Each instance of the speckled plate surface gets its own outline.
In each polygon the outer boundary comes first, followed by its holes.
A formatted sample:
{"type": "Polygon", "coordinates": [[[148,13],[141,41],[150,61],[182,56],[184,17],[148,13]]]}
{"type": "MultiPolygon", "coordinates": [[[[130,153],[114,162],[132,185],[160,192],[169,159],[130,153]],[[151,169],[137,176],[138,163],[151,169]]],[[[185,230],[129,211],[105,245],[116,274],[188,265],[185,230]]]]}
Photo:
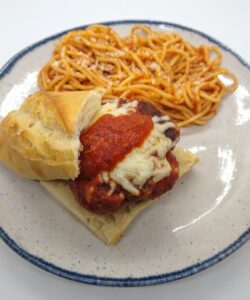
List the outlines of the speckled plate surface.
{"type": "MultiPolygon", "coordinates": [[[[240,85],[235,92],[225,98],[217,115],[206,127],[191,127],[183,130],[180,145],[198,154],[201,160],[199,164],[177,184],[173,190],[141,214],[128,229],[121,241],[116,247],[107,247],[53,200],[49,194],[37,183],[20,178],[0,164],[0,236],[14,250],[29,261],[48,271],[69,279],[93,284],[127,286],[146,285],[171,281],[191,275],[209,267],[218,262],[233,252],[247,241],[250,235],[250,171],[249,151],[250,147],[249,131],[250,127],[250,68],[237,54],[219,42],[200,32],[175,24],[151,21],[120,21],[106,23],[122,34],[127,34],[132,24],[140,22],[149,24],[162,30],[179,32],[193,44],[212,43],[216,44],[221,48],[224,58],[223,64],[237,75],[240,85]]],[[[1,101],[0,112],[1,118],[21,103],[26,96],[37,89],[36,77],[39,69],[48,61],[55,43],[64,32],[39,42],[23,50],[10,60],[0,71],[0,97],[1,101]]]]}

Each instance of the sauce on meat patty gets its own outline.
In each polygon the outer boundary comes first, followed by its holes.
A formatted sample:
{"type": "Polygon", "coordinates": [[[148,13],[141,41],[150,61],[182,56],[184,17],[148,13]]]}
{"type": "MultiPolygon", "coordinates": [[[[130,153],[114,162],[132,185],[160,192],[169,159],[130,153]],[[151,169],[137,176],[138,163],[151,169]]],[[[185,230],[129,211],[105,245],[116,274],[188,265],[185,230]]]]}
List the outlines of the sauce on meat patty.
{"type": "MultiPolygon", "coordinates": [[[[87,129],[82,132],[80,138],[84,150],[80,156],[80,176],[69,184],[77,200],[82,206],[91,211],[97,213],[111,213],[117,211],[120,207],[126,203],[136,203],[143,200],[156,198],[172,188],[179,176],[179,167],[174,155],[169,150],[166,155],[166,159],[171,167],[170,175],[155,183],[150,177],[140,190],[140,194],[137,196],[133,195],[118,184],[114,188],[108,183],[103,181],[99,175],[101,171],[111,171],[116,165],[121,160],[136,147],[140,147],[151,131],[153,126],[152,117],[157,116],[161,117],[162,115],[157,109],[150,104],[143,102],[139,102],[136,111],[128,115],[114,116],[110,114],[106,114],[101,117],[87,129]]],[[[172,140],[174,146],[179,137],[179,130],[174,127],[170,127],[164,132],[165,136],[172,140]]],[[[122,105],[128,101],[119,99],[119,105],[122,105]]]]}

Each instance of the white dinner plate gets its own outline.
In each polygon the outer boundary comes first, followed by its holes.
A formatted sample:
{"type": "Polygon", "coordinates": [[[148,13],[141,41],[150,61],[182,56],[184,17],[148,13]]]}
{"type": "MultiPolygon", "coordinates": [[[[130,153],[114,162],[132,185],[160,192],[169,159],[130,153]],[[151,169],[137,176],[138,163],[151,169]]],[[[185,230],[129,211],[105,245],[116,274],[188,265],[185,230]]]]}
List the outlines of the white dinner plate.
{"type": "MultiPolygon", "coordinates": [[[[134,23],[146,23],[157,29],[180,33],[186,39],[196,45],[211,43],[219,46],[223,54],[223,65],[237,75],[239,86],[235,92],[225,97],[217,115],[204,127],[193,126],[183,129],[180,144],[200,157],[200,162],[176,184],[172,191],[163,196],[139,216],[128,229],[117,246],[107,247],[58,204],[52,198],[37,182],[22,179],[0,164],[0,234],[3,240],[20,255],[34,264],[50,272],[69,279],[92,284],[126,286],[149,285],[176,280],[194,274],[211,266],[228,256],[246,242],[250,236],[250,137],[250,68],[242,58],[220,42],[198,31],[178,25],[164,22],[131,20],[104,23],[111,26],[121,34],[127,34],[134,23]]],[[[37,74],[40,69],[49,59],[56,42],[66,31],[47,38],[21,51],[6,64],[0,72],[1,119],[10,111],[19,106],[25,97],[37,90],[37,74]]]]}

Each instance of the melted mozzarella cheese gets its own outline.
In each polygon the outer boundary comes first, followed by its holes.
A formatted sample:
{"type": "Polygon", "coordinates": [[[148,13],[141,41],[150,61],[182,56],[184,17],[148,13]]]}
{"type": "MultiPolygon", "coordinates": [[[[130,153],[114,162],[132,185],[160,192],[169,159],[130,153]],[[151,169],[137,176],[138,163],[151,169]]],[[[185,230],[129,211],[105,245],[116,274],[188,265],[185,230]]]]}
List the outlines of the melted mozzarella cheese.
{"type": "MultiPolygon", "coordinates": [[[[172,140],[166,137],[163,133],[169,128],[174,127],[173,123],[169,121],[169,117],[165,116],[154,116],[152,119],[154,124],[153,128],[149,135],[141,146],[134,149],[120,162],[115,167],[111,172],[101,172],[100,177],[103,182],[108,183],[111,185],[110,194],[114,191],[116,184],[120,185],[127,191],[136,196],[140,195],[140,190],[150,177],[155,184],[170,174],[171,170],[171,167],[166,158],[166,154],[173,146],[172,140]]],[[[120,107],[118,107],[118,101],[109,102],[102,106],[96,115],[95,120],[108,113],[115,116],[124,115],[135,112],[138,104],[136,100],[124,104],[120,107]]]]}
{"type": "Polygon", "coordinates": [[[105,114],[112,114],[113,116],[117,116],[124,115],[136,112],[136,110],[138,103],[136,100],[132,101],[127,102],[129,103],[124,103],[122,106],[118,107],[119,103],[119,101],[117,100],[115,100],[111,102],[108,102],[100,107],[100,108],[96,114],[92,122],[93,123],[99,118],[105,114]]]}
{"type": "Polygon", "coordinates": [[[169,125],[165,123],[162,124],[154,123],[154,127],[147,139],[144,141],[143,145],[134,149],[120,162],[116,166],[109,174],[110,179],[121,185],[127,191],[136,196],[140,195],[140,190],[149,178],[153,178],[152,179],[155,184],[170,174],[171,170],[171,167],[166,158],[166,154],[172,147],[172,141],[164,135],[164,128],[169,125]]]}

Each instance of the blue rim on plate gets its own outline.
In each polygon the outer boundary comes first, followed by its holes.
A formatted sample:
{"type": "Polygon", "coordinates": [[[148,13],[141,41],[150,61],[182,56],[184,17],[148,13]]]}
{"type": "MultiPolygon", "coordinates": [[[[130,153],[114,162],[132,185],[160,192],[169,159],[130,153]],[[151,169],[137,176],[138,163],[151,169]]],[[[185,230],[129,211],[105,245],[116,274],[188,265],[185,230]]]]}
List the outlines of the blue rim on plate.
{"type": "MultiPolygon", "coordinates": [[[[49,272],[57,275],[61,277],[76,281],[95,285],[116,286],[142,286],[158,284],[177,280],[195,274],[212,266],[230,255],[247,242],[250,238],[250,227],[235,241],[226,248],[208,259],[196,264],[178,271],[163,274],[154,276],[143,277],[137,278],[133,277],[121,278],[101,277],[74,272],[61,268],[27,252],[26,250],[21,247],[0,227],[0,237],[9,247],[22,257],[33,264],[49,272]]],[[[224,44],[204,33],[194,29],[184,26],[178,24],[160,21],[144,20],[121,20],[119,21],[115,21],[101,22],[100,24],[111,26],[112,25],[141,23],[151,25],[163,25],[184,30],[195,33],[207,39],[208,41],[217,45],[221,48],[230,53],[243,65],[250,71],[250,67],[244,59],[224,44]]],[[[5,64],[0,71],[0,80],[10,72],[12,68],[21,58],[34,49],[52,40],[56,39],[70,31],[85,28],[92,24],[88,24],[58,33],[42,40],[20,51],[5,64]]]]}

